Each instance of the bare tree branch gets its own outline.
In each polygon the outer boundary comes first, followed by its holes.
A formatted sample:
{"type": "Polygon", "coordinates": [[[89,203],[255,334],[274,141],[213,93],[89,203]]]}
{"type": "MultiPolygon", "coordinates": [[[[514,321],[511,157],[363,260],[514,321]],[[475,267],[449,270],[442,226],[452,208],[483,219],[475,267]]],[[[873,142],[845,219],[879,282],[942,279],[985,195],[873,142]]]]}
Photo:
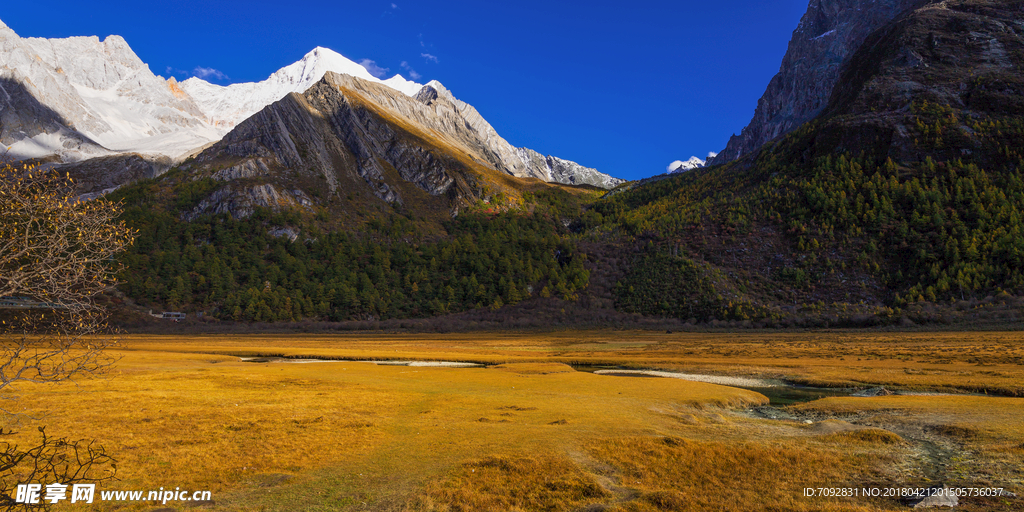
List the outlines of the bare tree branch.
{"type": "MultiPolygon", "coordinates": [[[[117,338],[107,323],[107,312],[95,299],[115,284],[119,266],[114,257],[132,243],[135,233],[119,220],[121,205],[105,200],[78,201],[72,178],[29,166],[19,168],[0,164],[0,299],[11,306],[0,306],[0,391],[19,383],[56,383],[104,371],[115,361],[107,350],[117,344],[117,338]]],[[[0,510],[35,509],[41,507],[15,503],[12,491],[16,485],[36,482],[71,484],[112,478],[116,468],[113,459],[96,443],[49,437],[42,426],[40,443],[25,450],[2,439],[14,433],[0,428],[0,510]]]]}

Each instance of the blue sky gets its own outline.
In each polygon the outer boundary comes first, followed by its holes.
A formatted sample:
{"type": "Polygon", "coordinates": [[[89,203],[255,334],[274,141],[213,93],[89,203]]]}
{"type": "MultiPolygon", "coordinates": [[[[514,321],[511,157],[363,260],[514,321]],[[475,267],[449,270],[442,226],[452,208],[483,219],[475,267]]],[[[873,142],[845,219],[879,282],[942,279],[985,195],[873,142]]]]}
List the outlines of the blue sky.
{"type": "Polygon", "coordinates": [[[572,160],[621,178],[636,179],[662,173],[671,161],[722,149],[730,136],[748,123],[759,98],[778,69],[792,33],[807,5],[807,0],[699,0],[606,2],[523,1],[513,2],[300,1],[146,2],[36,0],[5,4],[0,19],[23,37],[65,37],[75,35],[121,35],[156,74],[182,79],[197,73],[218,84],[262,80],[278,69],[299,59],[315,46],[328,47],[355,61],[370,60],[390,74],[418,74],[420,83],[438,79],[459,98],[471,104],[511,143],[572,160]]]}

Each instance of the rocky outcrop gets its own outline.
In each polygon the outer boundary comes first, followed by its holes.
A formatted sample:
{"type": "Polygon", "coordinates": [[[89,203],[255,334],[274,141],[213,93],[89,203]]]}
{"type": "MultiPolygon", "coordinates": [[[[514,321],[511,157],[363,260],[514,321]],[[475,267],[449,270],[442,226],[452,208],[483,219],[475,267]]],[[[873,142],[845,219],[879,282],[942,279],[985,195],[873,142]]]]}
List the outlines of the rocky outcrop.
{"type": "Polygon", "coordinates": [[[819,115],[825,108],[839,79],[842,68],[872,33],[907,12],[927,4],[930,0],[811,0],[807,10],[794,32],[779,72],[771,81],[758,103],[752,120],[740,134],[731,137],[726,148],[714,158],[708,160],[708,165],[726,163],[755,151],[765,143],[789,132],[819,115]]]}
{"type": "Polygon", "coordinates": [[[198,205],[191,210],[182,214],[182,219],[188,221],[204,214],[227,214],[237,218],[247,218],[258,208],[280,209],[285,208],[309,208],[314,204],[307,195],[301,190],[296,189],[290,190],[271,184],[264,184],[250,186],[240,185],[230,185],[217,190],[210,196],[200,201],[198,205]]]}
{"type": "Polygon", "coordinates": [[[606,189],[611,189],[625,182],[625,180],[615,178],[591,168],[585,167],[577,163],[552,156],[544,156],[528,148],[516,148],[515,153],[519,160],[523,162],[530,176],[537,177],[545,181],[573,185],[589,185],[606,189]]]}
{"type": "Polygon", "coordinates": [[[60,174],[68,173],[74,179],[79,191],[83,193],[94,193],[113,190],[127,183],[143,179],[154,178],[163,174],[172,166],[173,161],[166,157],[154,157],[135,154],[122,154],[93,158],[74,163],[53,165],[53,168],[60,174]]]}

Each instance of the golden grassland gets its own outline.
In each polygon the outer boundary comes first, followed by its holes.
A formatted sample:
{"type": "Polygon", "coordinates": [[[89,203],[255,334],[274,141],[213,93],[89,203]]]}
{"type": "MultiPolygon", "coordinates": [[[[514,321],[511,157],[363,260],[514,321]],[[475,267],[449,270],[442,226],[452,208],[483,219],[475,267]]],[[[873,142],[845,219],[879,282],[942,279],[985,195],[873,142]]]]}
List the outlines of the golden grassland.
{"type": "MultiPolygon", "coordinates": [[[[612,364],[812,380],[831,384],[860,383],[962,389],[962,382],[1004,390],[1021,389],[1017,334],[671,334],[628,332],[565,332],[547,334],[371,335],[321,336],[137,336],[127,339],[116,368],[107,375],[62,385],[21,385],[8,394],[17,395],[5,424],[21,431],[16,440],[28,445],[38,424],[52,434],[96,440],[118,459],[118,481],[100,485],[111,490],[174,488],[212,490],[213,502],[200,507],[217,510],[571,511],[742,510],[898,510],[906,506],[894,500],[803,497],[803,488],[924,483],[926,478],[958,484],[987,484],[1022,491],[1019,460],[1024,453],[1023,398],[969,396],[832,397],[789,408],[792,420],[767,420],[748,411],[767,400],[752,391],[673,379],[611,377],[578,372],[563,363],[612,364]],[[359,361],[243,363],[238,356],[475,361],[496,365],[485,368],[382,366],[359,361]],[[955,372],[922,373],[934,366],[955,372]]],[[[965,501],[963,510],[1019,510],[1020,502],[1002,498],[965,501]]],[[[106,503],[95,510],[150,510],[158,507],[106,503]]]]}

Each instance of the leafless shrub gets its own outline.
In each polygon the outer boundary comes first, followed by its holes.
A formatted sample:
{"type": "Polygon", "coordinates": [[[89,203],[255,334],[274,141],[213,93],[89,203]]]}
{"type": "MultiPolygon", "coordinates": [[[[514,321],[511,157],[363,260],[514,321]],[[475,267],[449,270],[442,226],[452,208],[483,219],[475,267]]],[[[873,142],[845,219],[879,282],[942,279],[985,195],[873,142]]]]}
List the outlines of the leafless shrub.
{"type": "MultiPolygon", "coordinates": [[[[120,205],[104,200],[78,201],[72,178],[29,166],[18,168],[8,164],[0,166],[0,332],[0,391],[22,383],[55,383],[101,372],[114,362],[107,350],[118,343],[107,323],[107,312],[95,299],[114,284],[118,267],[113,258],[131,244],[135,234],[119,220],[120,205]]],[[[53,438],[41,427],[39,444],[24,449],[9,441],[0,441],[0,509],[15,509],[13,486],[34,481],[70,485],[88,480],[94,481],[112,477],[115,467],[112,458],[93,442],[53,438]]],[[[0,428],[0,439],[9,438],[14,432],[0,428]]],[[[5,393],[6,400],[17,399],[5,393]]]]}

